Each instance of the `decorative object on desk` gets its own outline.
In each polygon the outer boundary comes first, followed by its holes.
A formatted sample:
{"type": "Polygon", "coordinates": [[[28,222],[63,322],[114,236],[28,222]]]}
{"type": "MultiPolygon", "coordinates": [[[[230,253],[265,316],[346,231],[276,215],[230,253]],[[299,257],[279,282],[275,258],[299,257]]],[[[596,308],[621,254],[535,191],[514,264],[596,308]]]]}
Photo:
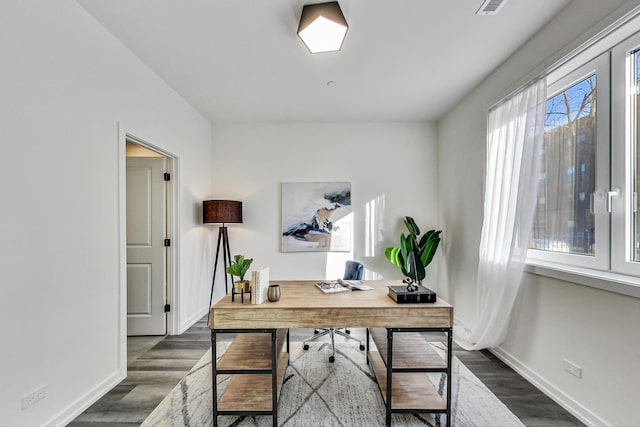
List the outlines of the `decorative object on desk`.
{"type": "Polygon", "coordinates": [[[350,251],[352,246],[352,229],[351,182],[328,182],[324,183],[282,183],[282,252],[321,251],[350,251]]]}
{"type": "Polygon", "coordinates": [[[268,299],[270,302],[274,302],[279,301],[281,294],[280,285],[278,284],[271,284],[273,285],[269,285],[267,295],[268,299]]]}
{"type": "Polygon", "coordinates": [[[234,223],[242,223],[242,202],[226,200],[207,200],[203,202],[203,223],[221,223],[222,225],[219,230],[216,253],[214,264],[214,270],[212,278],[210,298],[210,307],[212,303],[213,292],[219,257],[221,242],[223,249],[223,256],[225,271],[224,277],[225,279],[225,294],[228,294],[228,286],[226,269],[231,263],[228,235],[225,224],[234,223]]]}
{"type": "Polygon", "coordinates": [[[268,295],[269,281],[269,267],[260,267],[252,271],[252,284],[253,292],[251,295],[251,304],[260,304],[267,300],[268,295]]]}
{"type": "Polygon", "coordinates": [[[392,263],[401,269],[402,273],[409,278],[406,288],[409,292],[417,291],[426,275],[426,268],[431,262],[435,254],[440,241],[440,234],[442,231],[431,230],[426,233],[419,239],[420,234],[420,230],[412,217],[406,216],[404,222],[409,232],[407,236],[402,232],[400,239],[400,247],[390,247],[386,248],[385,253],[386,258],[392,263]]]}
{"type": "MultiPolygon", "coordinates": [[[[365,357],[356,345],[350,345],[349,341],[337,343],[337,351],[341,357],[329,369],[327,359],[317,357],[318,352],[330,343],[312,343],[310,351],[303,351],[300,342],[291,341],[290,365],[285,374],[286,378],[278,400],[279,419],[287,426],[310,426],[331,425],[385,427],[385,405],[374,376],[364,362],[365,357]]],[[[140,427],[173,426],[213,426],[212,414],[211,355],[210,349],[184,377],[142,423],[140,427]]],[[[452,362],[452,425],[470,427],[502,426],[525,427],[520,420],[454,355],[452,362]]],[[[402,413],[393,415],[392,426],[413,427],[444,425],[443,415],[402,413]]],[[[269,427],[272,423],[271,415],[257,416],[236,415],[219,417],[218,426],[254,425],[260,427],[269,427]]],[[[222,394],[231,376],[219,375],[218,393],[222,394]]],[[[440,382],[441,373],[429,373],[428,378],[440,389],[445,381],[440,382]]],[[[229,345],[229,341],[218,341],[217,353],[220,358],[229,345]]],[[[438,353],[443,354],[443,344],[431,343],[438,353]]]]}
{"type": "Polygon", "coordinates": [[[250,288],[250,281],[243,279],[248,270],[253,260],[252,258],[246,258],[242,255],[235,255],[231,266],[227,267],[226,272],[232,276],[238,277],[240,279],[234,283],[234,289],[236,293],[243,292],[241,291],[248,292],[250,288]]]}

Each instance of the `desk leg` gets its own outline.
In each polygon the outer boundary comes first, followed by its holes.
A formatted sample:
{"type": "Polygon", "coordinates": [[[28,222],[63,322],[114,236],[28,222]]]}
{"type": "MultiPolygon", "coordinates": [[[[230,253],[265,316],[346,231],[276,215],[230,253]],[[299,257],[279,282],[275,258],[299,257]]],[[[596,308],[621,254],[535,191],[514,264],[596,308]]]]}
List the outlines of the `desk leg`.
{"type": "Polygon", "coordinates": [[[217,340],[216,331],[212,329],[211,333],[212,353],[212,403],[213,427],[218,427],[217,418],[217,377],[217,369],[216,365],[217,357],[216,344],[217,340]]]}
{"type": "Polygon", "coordinates": [[[387,328],[387,365],[386,374],[387,378],[386,383],[386,426],[389,427],[391,426],[392,394],[392,372],[393,362],[392,358],[393,352],[393,330],[387,328]]]}
{"type": "Polygon", "coordinates": [[[447,405],[446,416],[447,418],[446,423],[447,427],[451,426],[451,401],[452,389],[451,391],[452,383],[452,364],[453,346],[453,342],[452,338],[453,332],[452,328],[449,328],[447,334],[448,337],[447,342],[447,399],[446,403],[447,405]]]}
{"type": "Polygon", "coordinates": [[[369,364],[369,357],[370,345],[370,341],[369,343],[370,337],[369,328],[365,328],[366,332],[366,363],[369,364]]]}
{"type": "Polygon", "coordinates": [[[277,347],[277,329],[271,329],[272,343],[272,405],[272,409],[273,427],[277,426],[277,410],[278,406],[277,385],[278,368],[277,363],[278,350],[277,347]]]}

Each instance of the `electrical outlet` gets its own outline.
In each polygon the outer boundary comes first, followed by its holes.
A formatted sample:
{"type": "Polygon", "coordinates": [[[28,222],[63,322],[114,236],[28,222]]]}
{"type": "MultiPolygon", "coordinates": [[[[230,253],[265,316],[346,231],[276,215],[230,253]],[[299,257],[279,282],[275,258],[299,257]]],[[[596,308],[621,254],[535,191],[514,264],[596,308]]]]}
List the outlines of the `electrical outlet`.
{"type": "Polygon", "coordinates": [[[582,368],[574,363],[566,359],[563,360],[564,364],[564,370],[571,374],[572,375],[580,379],[582,378],[582,368]]]}
{"type": "Polygon", "coordinates": [[[28,394],[23,396],[21,400],[22,402],[22,410],[24,410],[31,406],[37,402],[45,398],[47,394],[47,385],[42,385],[34,391],[28,394]]]}

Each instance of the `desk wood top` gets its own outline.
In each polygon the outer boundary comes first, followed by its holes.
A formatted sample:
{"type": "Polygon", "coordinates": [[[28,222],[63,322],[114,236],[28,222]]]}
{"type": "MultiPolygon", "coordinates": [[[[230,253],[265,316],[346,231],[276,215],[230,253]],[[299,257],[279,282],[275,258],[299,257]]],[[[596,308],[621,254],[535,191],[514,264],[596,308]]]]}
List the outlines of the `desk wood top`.
{"type": "Polygon", "coordinates": [[[325,294],[314,285],[319,281],[271,281],[271,284],[280,284],[281,292],[280,300],[276,302],[266,301],[259,305],[241,304],[238,297],[233,303],[229,294],[211,308],[210,325],[211,329],[252,328],[310,328],[347,327],[394,327],[447,328],[453,326],[453,307],[439,298],[433,303],[398,304],[388,297],[388,284],[398,285],[399,281],[366,281],[374,290],[344,292],[325,294]]]}

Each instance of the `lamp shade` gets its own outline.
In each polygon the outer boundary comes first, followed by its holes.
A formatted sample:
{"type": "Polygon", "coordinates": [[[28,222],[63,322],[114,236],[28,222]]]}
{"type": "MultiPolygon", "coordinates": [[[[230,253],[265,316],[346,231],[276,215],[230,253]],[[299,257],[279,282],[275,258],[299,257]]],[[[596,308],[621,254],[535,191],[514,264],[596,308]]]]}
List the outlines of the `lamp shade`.
{"type": "Polygon", "coordinates": [[[242,223],[242,202],[238,201],[222,200],[207,200],[203,202],[203,223],[242,223]]]}
{"type": "Polygon", "coordinates": [[[346,35],[348,29],[348,25],[339,5],[337,1],[325,3],[306,5],[303,8],[298,30],[298,34],[309,50],[313,53],[336,51],[340,50],[346,35]]]}

